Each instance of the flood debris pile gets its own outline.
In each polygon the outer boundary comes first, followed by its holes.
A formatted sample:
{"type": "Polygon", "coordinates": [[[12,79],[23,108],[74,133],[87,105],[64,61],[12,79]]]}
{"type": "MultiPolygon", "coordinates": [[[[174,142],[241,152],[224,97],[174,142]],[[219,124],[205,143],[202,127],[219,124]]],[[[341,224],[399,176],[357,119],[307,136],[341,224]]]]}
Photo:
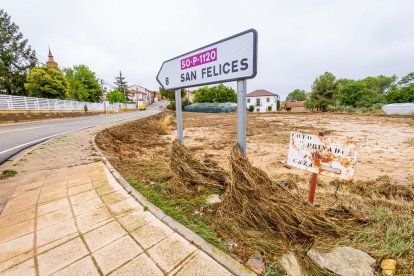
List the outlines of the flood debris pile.
{"type": "Polygon", "coordinates": [[[225,171],[213,164],[208,165],[198,161],[186,147],[179,144],[177,140],[172,143],[170,168],[172,173],[172,178],[168,183],[168,188],[172,194],[185,195],[189,196],[197,193],[201,193],[207,189],[217,189],[224,190],[228,175],[225,171]]]}
{"type": "Polygon", "coordinates": [[[367,181],[357,181],[349,186],[350,192],[360,195],[365,198],[378,198],[383,197],[386,199],[400,200],[407,201],[414,201],[414,183],[410,185],[402,185],[394,182],[389,176],[384,175],[379,177],[375,180],[367,181]]]}
{"type": "Polygon", "coordinates": [[[305,271],[312,273],[318,273],[330,274],[321,268],[305,254],[312,246],[324,250],[328,250],[334,247],[336,239],[341,236],[341,229],[331,221],[326,218],[324,214],[297,196],[291,193],[282,186],[272,181],[264,171],[253,166],[241,152],[238,145],[234,145],[230,158],[230,181],[222,197],[223,202],[218,211],[221,220],[218,225],[236,225],[241,229],[263,231],[269,241],[279,245],[281,251],[276,253],[282,254],[289,250],[294,252],[305,271]]]}

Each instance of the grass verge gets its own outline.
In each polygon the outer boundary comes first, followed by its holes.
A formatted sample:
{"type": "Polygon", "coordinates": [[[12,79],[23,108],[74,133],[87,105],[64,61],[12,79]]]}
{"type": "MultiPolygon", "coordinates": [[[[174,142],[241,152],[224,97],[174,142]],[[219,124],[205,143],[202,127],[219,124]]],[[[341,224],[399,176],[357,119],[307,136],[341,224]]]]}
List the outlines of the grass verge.
{"type": "Polygon", "coordinates": [[[222,250],[226,250],[226,246],[219,238],[210,225],[212,224],[212,215],[205,215],[205,213],[211,213],[215,211],[211,205],[205,203],[206,195],[197,196],[190,198],[174,198],[168,197],[164,190],[165,190],[165,186],[161,183],[149,184],[145,184],[132,177],[130,177],[126,180],[145,197],[171,217],[184,225],[202,237],[206,240],[222,250]]]}

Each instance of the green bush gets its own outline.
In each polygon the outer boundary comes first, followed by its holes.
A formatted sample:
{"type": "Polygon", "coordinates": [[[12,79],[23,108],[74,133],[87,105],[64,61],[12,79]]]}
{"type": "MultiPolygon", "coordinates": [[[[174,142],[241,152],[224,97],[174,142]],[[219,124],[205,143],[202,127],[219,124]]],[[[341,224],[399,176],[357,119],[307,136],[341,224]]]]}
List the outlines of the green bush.
{"type": "Polygon", "coordinates": [[[270,112],[272,111],[272,106],[270,105],[267,107],[267,111],[270,112]]]}
{"type": "Polygon", "coordinates": [[[253,112],[254,110],[254,105],[250,105],[248,108],[249,113],[250,112],[253,112]]]}

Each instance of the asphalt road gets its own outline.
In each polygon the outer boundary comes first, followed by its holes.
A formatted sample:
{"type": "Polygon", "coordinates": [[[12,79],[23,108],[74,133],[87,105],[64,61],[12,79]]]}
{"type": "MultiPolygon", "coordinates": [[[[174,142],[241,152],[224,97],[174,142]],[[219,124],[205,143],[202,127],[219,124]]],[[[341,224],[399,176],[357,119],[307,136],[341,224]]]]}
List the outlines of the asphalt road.
{"type": "Polygon", "coordinates": [[[148,110],[140,111],[135,111],[123,113],[106,115],[102,115],[83,117],[32,122],[12,125],[0,126],[0,165],[6,161],[11,157],[24,149],[47,140],[54,137],[68,132],[87,128],[133,118],[138,118],[158,111],[158,105],[152,105],[148,110]]]}

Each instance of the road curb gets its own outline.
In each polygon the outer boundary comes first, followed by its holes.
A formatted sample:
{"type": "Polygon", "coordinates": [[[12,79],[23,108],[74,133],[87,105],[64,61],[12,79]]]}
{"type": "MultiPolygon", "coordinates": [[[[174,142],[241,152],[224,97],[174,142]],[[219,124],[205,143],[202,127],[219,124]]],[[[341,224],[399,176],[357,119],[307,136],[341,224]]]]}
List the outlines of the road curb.
{"type": "Polygon", "coordinates": [[[155,216],[179,234],[208,255],[232,273],[236,275],[256,275],[256,274],[233,258],[205,240],[189,229],[166,214],[159,208],[148,200],[140,193],[131,186],[112,165],[104,155],[95,142],[96,133],[92,139],[92,145],[108,169],[117,181],[134,199],[144,206],[155,216]]]}

